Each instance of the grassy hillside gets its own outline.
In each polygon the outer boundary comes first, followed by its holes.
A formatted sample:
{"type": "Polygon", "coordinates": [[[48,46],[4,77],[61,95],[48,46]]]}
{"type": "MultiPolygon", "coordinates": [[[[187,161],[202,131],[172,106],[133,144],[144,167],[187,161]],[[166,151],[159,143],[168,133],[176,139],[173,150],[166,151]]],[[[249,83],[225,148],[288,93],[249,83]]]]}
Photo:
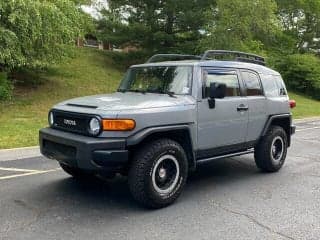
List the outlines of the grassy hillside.
{"type": "Polygon", "coordinates": [[[51,106],[60,101],[75,97],[103,93],[112,92],[117,88],[123,73],[118,70],[108,55],[101,51],[90,49],[77,49],[75,58],[61,64],[53,67],[46,73],[41,75],[41,84],[36,87],[28,85],[16,86],[14,100],[8,103],[0,103],[0,149],[7,148],[31,146],[38,144],[38,130],[47,125],[47,116],[48,110],[51,106]]]}
{"type": "Polygon", "coordinates": [[[289,96],[291,100],[292,99],[296,100],[297,106],[297,107],[293,109],[293,115],[295,119],[300,118],[311,117],[316,116],[320,116],[320,101],[315,100],[309,97],[289,92],[289,96]]]}
{"type": "MultiPolygon", "coordinates": [[[[110,58],[107,53],[91,49],[78,49],[75,58],[61,64],[53,67],[48,71],[40,76],[42,84],[36,86],[28,85],[18,85],[15,90],[14,101],[7,103],[0,103],[0,149],[7,148],[31,146],[38,144],[38,130],[47,125],[47,113],[51,106],[60,101],[75,97],[95,94],[112,92],[116,89],[123,74],[110,58]]],[[[297,107],[293,112],[295,117],[299,118],[311,116],[320,116],[320,102],[307,98],[303,96],[290,93],[290,98],[297,100],[297,107]]]]}

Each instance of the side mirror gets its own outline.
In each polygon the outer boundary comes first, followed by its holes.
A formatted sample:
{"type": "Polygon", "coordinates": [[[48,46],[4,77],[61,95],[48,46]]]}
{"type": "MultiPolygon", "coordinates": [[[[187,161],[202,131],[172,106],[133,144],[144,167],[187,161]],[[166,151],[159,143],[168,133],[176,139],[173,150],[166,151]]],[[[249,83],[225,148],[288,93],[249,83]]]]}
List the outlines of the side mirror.
{"type": "Polygon", "coordinates": [[[226,92],[227,88],[226,84],[214,82],[210,83],[209,93],[209,97],[212,99],[219,98],[217,99],[221,99],[225,97],[226,96],[226,92]]]}
{"type": "Polygon", "coordinates": [[[210,83],[209,94],[208,92],[209,97],[208,101],[209,105],[209,108],[215,108],[215,99],[221,99],[225,97],[226,95],[227,88],[226,84],[214,82],[212,83],[210,83]]]}

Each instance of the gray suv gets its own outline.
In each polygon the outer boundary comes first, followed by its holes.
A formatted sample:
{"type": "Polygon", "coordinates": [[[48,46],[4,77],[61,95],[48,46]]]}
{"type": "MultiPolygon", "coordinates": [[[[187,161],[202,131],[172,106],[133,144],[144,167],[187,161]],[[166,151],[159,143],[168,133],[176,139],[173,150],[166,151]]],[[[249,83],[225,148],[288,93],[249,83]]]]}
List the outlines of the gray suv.
{"type": "Polygon", "coordinates": [[[279,73],[264,66],[264,58],[256,55],[241,52],[210,50],[201,56],[162,54],[153,56],[147,63],[130,67],[116,93],[76,98],[58,104],[49,111],[49,127],[40,130],[40,144],[42,155],[58,161],[64,171],[73,176],[82,179],[97,175],[102,175],[111,177],[117,174],[127,175],[129,188],[134,198],[145,206],[152,208],[161,208],[173,203],[179,196],[190,173],[195,170],[198,164],[223,158],[253,153],[257,167],[266,172],[276,172],[283,166],[292,135],[295,131],[289,107],[294,107],[296,102],[289,100],[285,85],[279,73]]]}

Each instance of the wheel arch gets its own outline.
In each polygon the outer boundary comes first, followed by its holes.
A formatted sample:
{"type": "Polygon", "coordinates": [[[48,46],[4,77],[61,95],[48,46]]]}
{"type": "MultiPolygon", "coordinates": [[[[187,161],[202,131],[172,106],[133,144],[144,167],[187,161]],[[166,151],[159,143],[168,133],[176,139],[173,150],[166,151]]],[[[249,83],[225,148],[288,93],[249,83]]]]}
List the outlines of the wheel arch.
{"type": "Polygon", "coordinates": [[[261,137],[264,137],[267,133],[271,125],[272,126],[278,126],[282,127],[285,131],[287,136],[288,148],[291,144],[291,131],[292,119],[292,115],[290,114],[282,114],[278,115],[273,115],[269,117],[266,123],[262,132],[261,137]]]}
{"type": "Polygon", "coordinates": [[[191,134],[190,125],[185,125],[163,126],[146,128],[131,136],[127,138],[127,146],[129,150],[134,150],[140,148],[144,144],[157,139],[162,138],[168,138],[173,140],[179,143],[183,148],[187,156],[189,166],[189,170],[194,171],[196,167],[195,155],[192,138],[191,134]]]}

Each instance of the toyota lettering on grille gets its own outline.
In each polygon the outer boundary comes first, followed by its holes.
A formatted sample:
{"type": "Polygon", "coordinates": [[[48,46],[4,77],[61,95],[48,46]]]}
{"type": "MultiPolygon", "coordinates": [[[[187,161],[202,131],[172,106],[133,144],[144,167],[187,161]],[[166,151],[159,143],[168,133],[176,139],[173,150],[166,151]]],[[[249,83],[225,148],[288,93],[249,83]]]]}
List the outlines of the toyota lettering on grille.
{"type": "Polygon", "coordinates": [[[64,119],[64,121],[63,119],[64,124],[71,126],[76,126],[77,124],[75,120],[64,119]]]}

